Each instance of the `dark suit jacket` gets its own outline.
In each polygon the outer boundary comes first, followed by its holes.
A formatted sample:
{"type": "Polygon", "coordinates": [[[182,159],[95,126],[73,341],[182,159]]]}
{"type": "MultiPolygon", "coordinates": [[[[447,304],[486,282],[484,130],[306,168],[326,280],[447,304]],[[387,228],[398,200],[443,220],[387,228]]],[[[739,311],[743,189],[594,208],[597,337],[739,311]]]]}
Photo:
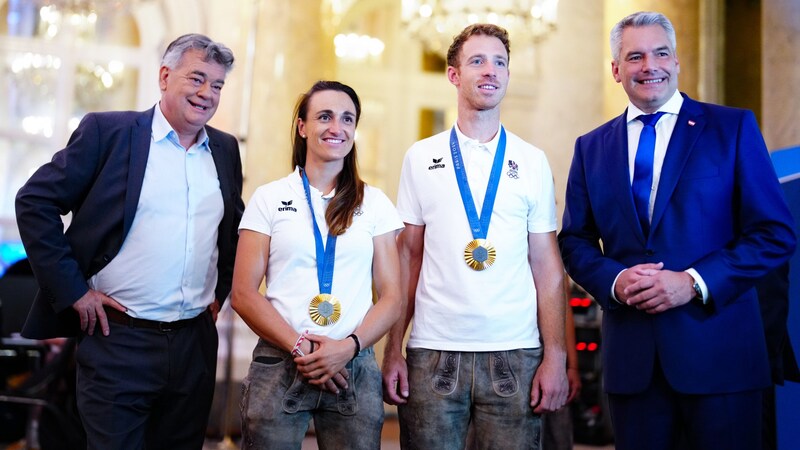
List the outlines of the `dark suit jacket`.
{"type": "Polygon", "coordinates": [[[559,240],[566,268],[572,278],[597,299],[603,309],[602,348],[605,390],[611,393],[635,393],[643,391],[651,380],[656,356],[670,385],[679,392],[697,394],[736,392],[770,386],[770,372],[754,283],[790,257],[796,245],[792,219],[752,112],[698,102],[684,96],[684,102],[668,145],[654,207],[649,236],[645,237],[638,222],[630,186],[626,118],[624,114],[577,139],[568,181],[564,218],[559,240]],[[654,316],[620,304],[611,295],[613,281],[622,270],[637,264],[663,262],[668,270],[696,269],[707,285],[711,297],[706,307],[695,301],[654,316]]]}
{"type": "MultiPolygon", "coordinates": [[[[79,332],[79,319],[71,306],[88,291],[87,280],[108,264],[118,253],[133,221],[142,187],[150,145],[152,120],[154,109],[141,112],[108,112],[87,114],[70,138],[66,147],[55,154],[51,161],[39,168],[16,195],[16,214],[21,237],[40,287],[23,331],[24,336],[39,339],[60,336],[73,336],[79,332]],[[64,233],[61,216],[72,212],[71,224],[64,233]]],[[[239,223],[244,207],[241,197],[242,181],[241,162],[236,138],[206,125],[209,142],[217,172],[224,204],[224,213],[218,231],[218,280],[215,291],[216,298],[223,303],[230,290],[239,223]]]]}

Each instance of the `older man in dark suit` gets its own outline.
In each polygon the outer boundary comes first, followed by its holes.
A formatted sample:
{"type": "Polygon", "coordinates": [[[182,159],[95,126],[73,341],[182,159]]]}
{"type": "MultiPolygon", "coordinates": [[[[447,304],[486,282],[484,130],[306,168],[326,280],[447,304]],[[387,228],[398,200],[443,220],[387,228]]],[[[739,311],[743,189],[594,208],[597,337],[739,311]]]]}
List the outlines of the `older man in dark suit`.
{"type": "Polygon", "coordinates": [[[159,71],[160,103],[145,112],[111,112],[87,114],[62,150],[33,174],[17,195],[16,208],[20,233],[40,288],[22,334],[30,338],[78,335],[78,405],[91,449],[142,448],[201,449],[215,382],[217,339],[214,318],[230,289],[238,223],[244,207],[241,199],[242,171],[236,138],[206,125],[217,109],[222,87],[235,58],[228,48],[198,33],[179,37],[168,46],[159,71]],[[61,216],[72,213],[71,223],[65,232],[61,216]]]}
{"type": "Polygon", "coordinates": [[[633,449],[665,450],[677,448],[683,435],[690,448],[754,450],[761,447],[761,393],[772,382],[755,286],[758,280],[791,257],[796,245],[793,222],[752,112],[698,102],[677,91],[679,66],[673,25],[661,14],[644,12],[626,17],[611,30],[612,72],[631,100],[625,113],[578,139],[568,181],[563,227],[559,238],[566,269],[603,307],[603,373],[618,450],[633,449]]]}

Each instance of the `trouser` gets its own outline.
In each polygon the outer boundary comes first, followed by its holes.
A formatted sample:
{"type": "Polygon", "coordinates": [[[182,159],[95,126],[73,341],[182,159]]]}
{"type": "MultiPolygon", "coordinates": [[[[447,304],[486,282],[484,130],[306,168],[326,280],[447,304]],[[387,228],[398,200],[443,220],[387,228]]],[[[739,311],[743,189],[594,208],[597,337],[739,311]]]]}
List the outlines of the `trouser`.
{"type": "Polygon", "coordinates": [[[540,441],[540,416],[535,414],[530,404],[532,380],[542,358],[542,348],[491,352],[454,352],[407,348],[407,363],[410,392],[407,404],[398,406],[401,432],[401,447],[405,449],[420,449],[459,450],[465,448],[468,429],[471,425],[474,434],[470,447],[480,449],[538,449],[540,441]]]}
{"type": "Polygon", "coordinates": [[[88,448],[103,450],[126,449],[188,449],[198,450],[202,448],[215,385],[218,339],[216,328],[210,314],[204,313],[184,327],[167,331],[129,326],[110,322],[110,336],[103,336],[98,328],[93,335],[85,335],[80,338],[76,359],[78,367],[77,386],[78,407],[87,435],[88,448]]]}
{"type": "Polygon", "coordinates": [[[380,449],[380,439],[384,416],[380,372],[371,347],[363,350],[346,367],[349,373],[348,389],[341,389],[338,395],[321,389],[308,383],[299,373],[290,354],[267,343],[260,339],[255,349],[249,371],[243,383],[242,414],[243,449],[300,449],[311,419],[313,418],[319,449],[380,449]]]}
{"type": "Polygon", "coordinates": [[[761,398],[764,390],[717,394],[685,394],[677,392],[667,382],[661,367],[657,362],[650,386],[643,393],[631,394],[609,394],[609,406],[615,437],[616,450],[757,450],[761,449],[761,398]]]}

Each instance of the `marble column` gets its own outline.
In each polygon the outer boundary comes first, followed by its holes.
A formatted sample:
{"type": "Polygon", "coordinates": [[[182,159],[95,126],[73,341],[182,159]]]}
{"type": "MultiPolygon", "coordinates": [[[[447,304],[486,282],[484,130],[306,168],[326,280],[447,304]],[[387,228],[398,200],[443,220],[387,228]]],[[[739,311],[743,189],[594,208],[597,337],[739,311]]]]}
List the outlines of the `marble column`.
{"type": "Polygon", "coordinates": [[[800,100],[800,66],[795,59],[800,52],[800,4],[795,0],[762,0],[762,27],[764,31],[762,37],[762,129],[768,148],[771,150],[800,145],[800,100]]]}
{"type": "MultiPolygon", "coordinates": [[[[679,89],[694,98],[698,98],[700,62],[700,0],[675,0],[668,2],[653,0],[606,0],[604,6],[604,58],[606,62],[607,77],[604,83],[604,103],[603,114],[606,119],[612,118],[622,113],[627,105],[628,101],[623,89],[614,80],[611,74],[611,53],[608,42],[610,30],[621,18],[638,11],[653,11],[660,12],[669,18],[675,28],[677,44],[677,54],[680,62],[679,89]]],[[[793,0],[784,0],[788,3],[793,0]]]]}

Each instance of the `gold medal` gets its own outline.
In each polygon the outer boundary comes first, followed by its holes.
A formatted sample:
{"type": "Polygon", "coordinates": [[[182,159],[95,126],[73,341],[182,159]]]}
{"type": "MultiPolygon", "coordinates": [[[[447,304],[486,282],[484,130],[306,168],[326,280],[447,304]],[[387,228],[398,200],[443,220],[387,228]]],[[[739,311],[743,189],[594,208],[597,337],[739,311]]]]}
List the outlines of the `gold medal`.
{"type": "Polygon", "coordinates": [[[323,326],[331,325],[335,323],[339,320],[341,313],[341,304],[337,298],[330,294],[319,294],[310,300],[309,309],[309,315],[316,324],[323,326]]]}
{"type": "Polygon", "coordinates": [[[484,239],[474,239],[467,244],[464,251],[464,259],[467,265],[474,270],[479,271],[484,270],[491,266],[495,262],[496,256],[496,250],[489,242],[484,239]]]}

